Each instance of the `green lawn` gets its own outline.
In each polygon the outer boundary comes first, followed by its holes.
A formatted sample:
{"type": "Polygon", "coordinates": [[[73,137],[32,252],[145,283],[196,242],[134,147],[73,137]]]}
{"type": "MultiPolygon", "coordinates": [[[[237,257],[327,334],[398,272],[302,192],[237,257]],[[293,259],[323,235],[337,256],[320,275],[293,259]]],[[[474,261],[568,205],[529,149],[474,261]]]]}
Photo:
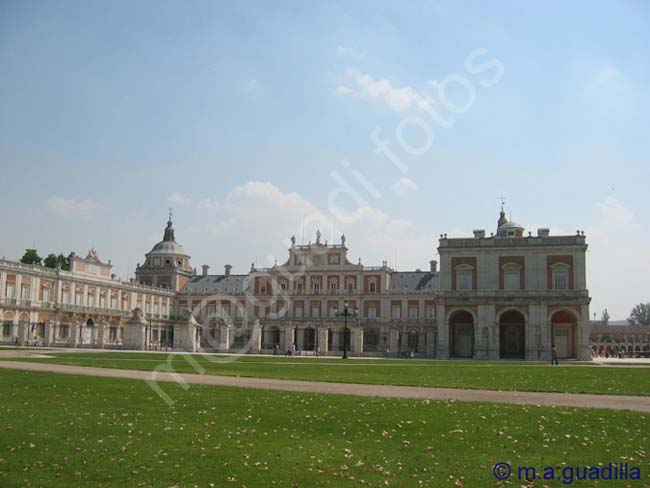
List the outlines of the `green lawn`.
{"type": "MultiPolygon", "coordinates": [[[[187,392],[172,383],[164,387],[177,402],[168,408],[144,381],[82,377],[6,370],[0,372],[0,390],[3,394],[0,404],[0,486],[80,486],[277,487],[350,486],[496,486],[491,467],[500,460],[519,466],[581,466],[624,461],[640,468],[644,482],[649,483],[650,461],[647,451],[650,442],[649,415],[630,412],[452,402],[437,402],[291,393],[193,385],[187,392]]],[[[619,482],[599,486],[624,486],[619,482]]],[[[557,481],[549,486],[564,486],[557,481]]],[[[512,486],[522,485],[514,479],[512,486]]]]}
{"type": "MultiPolygon", "coordinates": [[[[207,374],[360,383],[507,390],[638,395],[650,395],[650,369],[630,367],[613,368],[573,363],[564,363],[557,368],[545,363],[513,362],[440,361],[358,359],[345,361],[337,358],[298,358],[242,356],[238,358],[214,355],[198,355],[193,357],[207,374]]],[[[189,363],[185,355],[151,354],[115,352],[108,353],[86,352],[49,352],[57,357],[51,359],[23,359],[27,361],[127,369],[152,370],[161,365],[179,372],[197,373],[194,365],[189,363]]]]}

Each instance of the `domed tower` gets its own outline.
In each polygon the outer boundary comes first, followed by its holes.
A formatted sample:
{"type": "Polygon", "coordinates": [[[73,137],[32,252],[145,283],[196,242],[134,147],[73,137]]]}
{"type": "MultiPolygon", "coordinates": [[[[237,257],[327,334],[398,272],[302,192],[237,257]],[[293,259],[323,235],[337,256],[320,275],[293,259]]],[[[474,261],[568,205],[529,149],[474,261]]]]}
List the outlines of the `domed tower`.
{"type": "Polygon", "coordinates": [[[504,210],[503,204],[502,205],[500,215],[498,220],[497,237],[523,237],[524,228],[516,222],[510,221],[506,218],[506,214],[504,210]]]}
{"type": "Polygon", "coordinates": [[[157,243],[145,256],[145,264],[136,268],[136,279],[138,283],[179,291],[192,276],[193,272],[190,266],[190,257],[181,245],[175,241],[175,237],[171,212],[164,233],[163,240],[157,243]]]}

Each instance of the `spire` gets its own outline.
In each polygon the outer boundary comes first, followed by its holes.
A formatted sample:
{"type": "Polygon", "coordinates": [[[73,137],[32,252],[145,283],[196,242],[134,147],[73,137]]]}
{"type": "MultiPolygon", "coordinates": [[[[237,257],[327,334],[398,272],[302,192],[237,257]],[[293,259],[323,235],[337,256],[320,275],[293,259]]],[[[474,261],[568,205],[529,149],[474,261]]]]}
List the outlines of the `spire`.
{"type": "Polygon", "coordinates": [[[505,202],[502,196],[501,199],[501,207],[500,216],[498,222],[497,230],[503,225],[507,223],[509,223],[508,222],[504,208],[505,202]]]}
{"type": "Polygon", "coordinates": [[[170,241],[175,242],[175,239],[172,218],[172,210],[170,207],[169,212],[169,217],[166,228],[165,228],[163,241],[170,241]]]}

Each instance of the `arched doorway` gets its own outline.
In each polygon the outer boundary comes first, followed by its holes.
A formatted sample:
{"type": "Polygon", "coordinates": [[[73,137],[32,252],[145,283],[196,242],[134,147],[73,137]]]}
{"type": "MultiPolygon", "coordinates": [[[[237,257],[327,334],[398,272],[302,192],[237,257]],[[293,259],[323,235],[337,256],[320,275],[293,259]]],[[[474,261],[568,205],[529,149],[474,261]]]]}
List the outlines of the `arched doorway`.
{"type": "Polygon", "coordinates": [[[526,354],[525,331],[525,317],[519,312],[515,310],[509,310],[502,314],[499,321],[500,355],[501,359],[524,359],[526,354]]]}
{"type": "Polygon", "coordinates": [[[461,310],[453,313],[450,318],[449,323],[450,351],[450,356],[458,358],[472,358],[474,354],[474,320],[472,314],[466,311],[461,310]]]}
{"type": "Polygon", "coordinates": [[[314,351],[316,346],[316,329],[309,327],[303,330],[303,351],[314,351]]]}
{"type": "MultiPolygon", "coordinates": [[[[577,358],[576,336],[577,324],[577,320],[575,316],[572,312],[563,310],[553,314],[551,318],[552,342],[555,346],[560,359],[577,358]]],[[[610,346],[608,346],[610,356],[612,353],[610,346]]]]}
{"type": "Polygon", "coordinates": [[[268,350],[274,349],[275,345],[280,345],[280,331],[278,327],[272,326],[273,327],[263,329],[262,334],[262,348],[268,350]]]}

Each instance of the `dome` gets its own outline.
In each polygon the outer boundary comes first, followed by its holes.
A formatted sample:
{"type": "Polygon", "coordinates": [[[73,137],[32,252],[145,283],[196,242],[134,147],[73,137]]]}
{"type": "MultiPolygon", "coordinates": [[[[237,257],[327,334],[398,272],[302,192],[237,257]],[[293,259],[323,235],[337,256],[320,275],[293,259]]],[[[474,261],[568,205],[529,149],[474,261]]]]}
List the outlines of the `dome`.
{"type": "Polygon", "coordinates": [[[523,231],[523,227],[519,224],[515,222],[511,221],[510,221],[503,224],[498,228],[501,229],[522,229],[523,231]]]}
{"type": "Polygon", "coordinates": [[[174,241],[167,241],[163,240],[155,245],[148,254],[170,254],[188,256],[182,245],[179,244],[174,241]]]}
{"type": "Polygon", "coordinates": [[[183,246],[176,242],[173,225],[170,213],[170,216],[165,229],[163,240],[156,244],[147,255],[180,255],[185,257],[189,257],[183,247],[183,246]]]}

